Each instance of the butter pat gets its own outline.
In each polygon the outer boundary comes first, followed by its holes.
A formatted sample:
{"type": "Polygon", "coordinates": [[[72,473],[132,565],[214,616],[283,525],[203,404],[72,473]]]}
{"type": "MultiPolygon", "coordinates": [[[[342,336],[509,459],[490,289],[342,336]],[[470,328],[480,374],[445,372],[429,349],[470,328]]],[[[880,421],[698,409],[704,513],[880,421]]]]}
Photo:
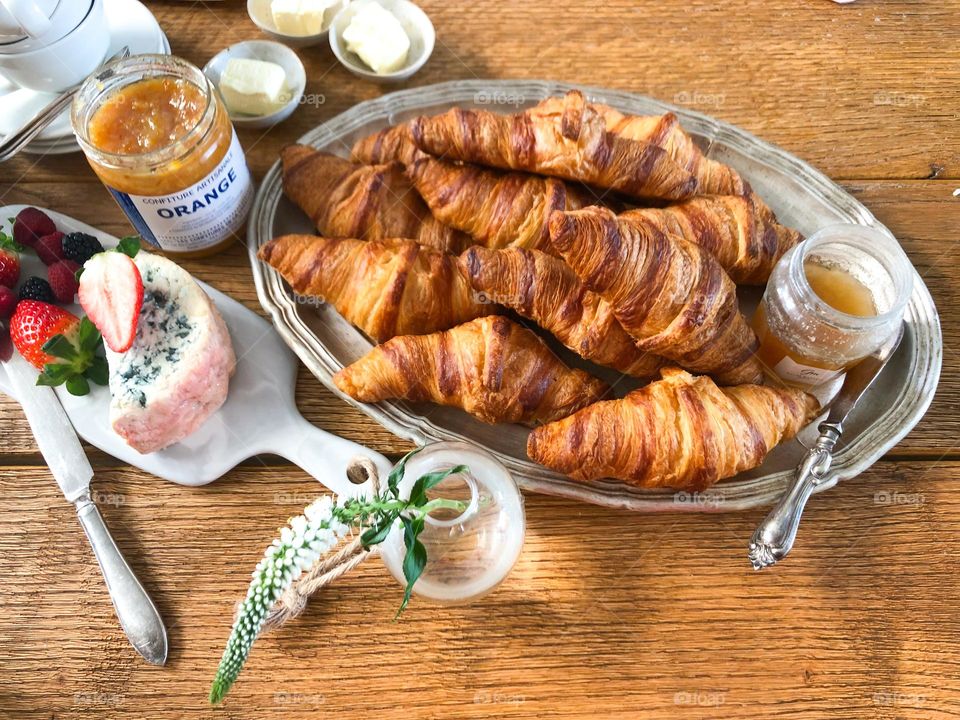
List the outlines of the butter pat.
{"type": "Polygon", "coordinates": [[[400,69],[406,61],[410,46],[410,41],[399,20],[389,10],[374,2],[360,6],[343,33],[343,38],[348,49],[354,53],[377,74],[386,74],[400,69]]]}
{"type": "Polygon", "coordinates": [[[251,59],[232,58],[228,61],[220,79],[219,88],[224,101],[231,112],[259,116],[267,115],[276,111],[283,103],[281,96],[285,88],[286,78],[283,68],[275,63],[251,59]]]}
{"type": "Polygon", "coordinates": [[[276,29],[284,35],[297,36],[305,36],[316,35],[324,31],[329,24],[328,11],[340,0],[271,0],[271,12],[276,29]]]}

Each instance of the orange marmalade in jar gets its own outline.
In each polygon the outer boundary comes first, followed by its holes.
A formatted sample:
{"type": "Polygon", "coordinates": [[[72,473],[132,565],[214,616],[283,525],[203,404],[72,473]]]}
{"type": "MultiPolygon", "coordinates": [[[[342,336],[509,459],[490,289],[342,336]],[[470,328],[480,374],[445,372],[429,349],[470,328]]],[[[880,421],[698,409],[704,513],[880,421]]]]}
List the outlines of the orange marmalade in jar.
{"type": "Polygon", "coordinates": [[[180,58],[160,55],[140,55],[113,62],[83,83],[73,103],[72,126],[90,165],[109,190],[144,241],[166,254],[190,257],[208,256],[232,243],[245,221],[253,198],[253,186],[242,148],[219,95],[201,70],[180,58]]]}

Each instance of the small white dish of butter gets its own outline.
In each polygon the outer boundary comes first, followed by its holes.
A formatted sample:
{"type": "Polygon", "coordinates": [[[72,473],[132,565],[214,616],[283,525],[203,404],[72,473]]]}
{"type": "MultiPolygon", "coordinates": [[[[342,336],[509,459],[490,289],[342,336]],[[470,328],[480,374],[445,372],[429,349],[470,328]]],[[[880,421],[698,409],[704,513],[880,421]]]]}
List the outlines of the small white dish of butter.
{"type": "Polygon", "coordinates": [[[359,0],[350,3],[336,15],[331,26],[329,38],[332,50],[339,61],[351,72],[359,76],[386,82],[396,82],[408,79],[423,66],[432,53],[435,41],[435,30],[427,15],[415,4],[406,0],[359,0]]]}
{"type": "Polygon", "coordinates": [[[329,28],[336,14],[348,4],[349,0],[248,0],[247,7],[248,14],[253,22],[264,32],[291,47],[305,47],[320,44],[326,41],[329,28]]]}
{"type": "Polygon", "coordinates": [[[240,42],[225,49],[212,58],[204,68],[204,73],[218,89],[233,123],[240,127],[262,128],[271,126],[288,118],[299,105],[306,85],[306,76],[303,64],[291,49],[277,42],[256,40],[240,42]]]}

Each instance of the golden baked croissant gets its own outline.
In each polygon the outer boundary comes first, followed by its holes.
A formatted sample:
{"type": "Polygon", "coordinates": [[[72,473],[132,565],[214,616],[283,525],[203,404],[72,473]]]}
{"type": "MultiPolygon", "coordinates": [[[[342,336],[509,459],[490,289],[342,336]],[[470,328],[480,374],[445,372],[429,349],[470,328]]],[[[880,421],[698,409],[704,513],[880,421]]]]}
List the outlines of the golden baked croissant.
{"type": "MultiPolygon", "coordinates": [[[[669,157],[697,180],[696,194],[741,194],[748,191],[748,185],[733,168],[706,157],[688,133],[682,128],[676,115],[672,111],[659,116],[640,116],[625,114],[607,105],[599,103],[588,103],[589,107],[603,118],[606,130],[618,136],[631,140],[649,143],[664,149],[669,157]]],[[[581,102],[582,94],[578,91],[570,91],[565,97],[549,97],[536,106],[541,112],[562,113],[564,105],[570,102],[581,102]]]]}
{"type": "Polygon", "coordinates": [[[508,246],[534,248],[553,253],[549,238],[548,225],[550,214],[556,210],[573,210],[592,204],[592,197],[587,190],[558,179],[519,172],[502,172],[468,164],[456,164],[436,159],[424,154],[407,167],[406,172],[433,213],[441,222],[468,233],[476,243],[491,248],[500,248],[508,246]]]}
{"type": "Polygon", "coordinates": [[[608,209],[592,207],[578,211],[554,213],[550,222],[551,241],[567,263],[587,286],[609,302],[622,325],[638,342],[639,348],[670,358],[685,368],[714,376],[722,385],[761,381],[763,368],[754,354],[758,344],[756,337],[738,308],[735,285],[712,256],[686,240],[663,233],[656,227],[639,219],[621,220],[608,209]]]}
{"type": "Polygon", "coordinates": [[[582,357],[633,376],[645,378],[653,377],[664,362],[663,358],[639,349],[615,317],[609,304],[598,295],[587,289],[574,273],[563,261],[538,251],[512,248],[494,251],[474,245],[461,255],[461,264],[473,288],[482,293],[489,299],[513,310],[552,333],[562,343],[582,357]]]}
{"type": "Polygon", "coordinates": [[[466,235],[439,222],[431,213],[399,165],[358,165],[339,157],[301,144],[284,147],[282,155],[284,193],[312,219],[320,233],[325,236],[365,239],[410,238],[421,244],[456,253],[471,242],[466,235]]]}
{"type": "Polygon", "coordinates": [[[413,141],[409,123],[404,123],[388,127],[364,137],[355,142],[351,151],[351,158],[355,163],[372,164],[384,164],[396,162],[407,166],[417,159],[428,156],[420,150],[413,141]]]}
{"type": "Polygon", "coordinates": [[[599,402],[562,420],[534,429],[528,438],[527,453],[536,462],[580,480],[614,478],[642,488],[664,487],[700,491],[720,480],[760,465],[769,451],[781,441],[792,437],[816,415],[817,400],[800,390],[747,385],[719,389],[709,377],[696,377],[674,367],[662,370],[662,379],[632,392],[622,399],[599,402]]]}
{"type": "Polygon", "coordinates": [[[415,118],[410,125],[414,141],[421,150],[443,158],[477,163],[506,169],[523,170],[579,181],[602,188],[617,190],[637,198],[686,199],[697,193],[697,178],[670,157],[666,150],[652,143],[629,138],[606,131],[604,118],[586,102],[580,93],[569,93],[557,107],[535,107],[513,115],[500,115],[489,111],[454,108],[441,115],[415,118]]]}
{"type": "Polygon", "coordinates": [[[258,257],[279,272],[297,294],[318,297],[334,306],[341,315],[378,342],[397,335],[431,333],[497,311],[495,306],[479,302],[453,256],[408,240],[363,241],[352,239],[335,239],[303,235],[286,235],[275,239],[259,248],[258,257]]]}
{"type": "Polygon", "coordinates": [[[514,422],[524,423],[547,422],[564,417],[598,400],[608,388],[603,382],[580,370],[567,367],[534,333],[501,316],[487,316],[458,326],[448,331],[426,335],[397,337],[372,349],[369,353],[334,375],[334,382],[342,392],[361,402],[376,402],[391,398],[459,407],[487,423],[514,422]]]}
{"type": "Polygon", "coordinates": [[[764,284],[781,256],[801,240],[800,233],[778,223],[774,214],[755,193],[749,192],[743,196],[721,195],[697,197],[679,204],[657,209],[649,208],[630,210],[620,215],[621,219],[641,218],[666,233],[682,237],[712,253],[736,284],[764,284]]]}

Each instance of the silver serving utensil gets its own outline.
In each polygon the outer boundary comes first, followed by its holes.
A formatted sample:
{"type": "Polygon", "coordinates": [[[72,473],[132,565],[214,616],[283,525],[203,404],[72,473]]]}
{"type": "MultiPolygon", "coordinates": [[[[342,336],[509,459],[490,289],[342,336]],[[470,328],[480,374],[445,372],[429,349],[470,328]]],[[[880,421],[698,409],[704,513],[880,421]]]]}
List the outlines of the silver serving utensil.
{"type": "Polygon", "coordinates": [[[816,488],[828,479],[832,460],[832,453],[843,432],[843,423],[854,406],[874,381],[899,345],[905,328],[902,322],[899,329],[876,351],[848,371],[838,394],[831,404],[827,419],[819,425],[820,436],[798,466],[794,483],[755,531],[750,542],[748,555],[755,570],[771,566],[788,554],[794,543],[802,513],[808,500],[816,488]]]}
{"type": "MultiPolygon", "coordinates": [[[[15,351],[3,364],[25,413],[40,450],[66,499],[75,505],[78,517],[94,552],[122,627],[134,648],[148,661],[156,665],[165,665],[168,649],[166,630],[158,611],[118,549],[90,495],[90,483],[93,471],[72,425],[52,388],[36,385],[37,371],[15,351]]],[[[0,341],[4,349],[9,348],[9,339],[0,341]]],[[[9,335],[0,323],[0,335],[9,335]]]]}
{"type": "MultiPolygon", "coordinates": [[[[17,130],[6,137],[0,144],[0,162],[4,162],[15,156],[32,141],[62,113],[69,106],[80,87],[81,83],[63,92],[17,130]]],[[[130,55],[129,46],[124,46],[115,54],[104,61],[101,67],[115,60],[126,58],[130,55]]]]}

